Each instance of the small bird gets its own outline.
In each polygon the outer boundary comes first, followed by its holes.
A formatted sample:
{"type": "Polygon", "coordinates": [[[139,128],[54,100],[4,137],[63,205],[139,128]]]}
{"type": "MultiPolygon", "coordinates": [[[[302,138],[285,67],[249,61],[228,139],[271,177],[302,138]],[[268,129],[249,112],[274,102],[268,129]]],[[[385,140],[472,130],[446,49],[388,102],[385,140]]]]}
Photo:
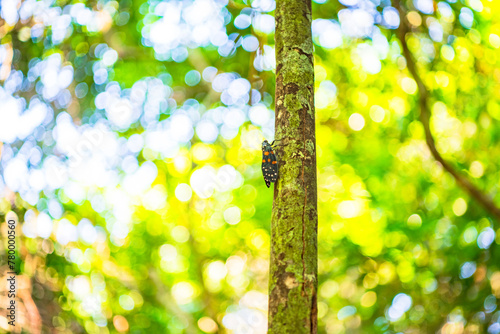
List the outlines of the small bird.
{"type": "Polygon", "coordinates": [[[267,187],[269,188],[271,182],[276,182],[278,175],[278,164],[276,156],[273,149],[274,140],[271,144],[265,139],[262,144],[262,151],[263,155],[262,160],[262,171],[265,182],[267,187]]]}

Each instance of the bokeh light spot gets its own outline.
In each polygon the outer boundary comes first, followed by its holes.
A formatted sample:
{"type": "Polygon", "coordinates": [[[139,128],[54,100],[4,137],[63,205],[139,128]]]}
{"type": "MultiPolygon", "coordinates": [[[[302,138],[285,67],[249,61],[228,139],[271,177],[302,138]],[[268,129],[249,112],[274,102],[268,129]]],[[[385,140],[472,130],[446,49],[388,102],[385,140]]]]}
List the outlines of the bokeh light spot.
{"type": "Polygon", "coordinates": [[[128,322],[125,317],[124,317],[120,315],[117,315],[113,317],[113,324],[118,332],[126,332],[129,330],[129,326],[128,322]]]}
{"type": "Polygon", "coordinates": [[[364,128],[365,124],[365,120],[363,116],[361,114],[357,113],[353,113],[349,118],[348,123],[351,129],[352,129],[355,131],[360,131],[364,128]]]}
{"type": "Polygon", "coordinates": [[[209,333],[213,333],[217,332],[218,328],[217,323],[212,319],[208,317],[203,317],[198,320],[198,327],[204,332],[209,333]]]}
{"type": "Polygon", "coordinates": [[[188,184],[182,183],[178,185],[175,190],[175,195],[178,200],[182,202],[187,202],[191,199],[192,195],[192,191],[191,187],[188,184]]]}
{"type": "Polygon", "coordinates": [[[453,211],[456,216],[460,216],[464,215],[467,210],[467,205],[466,201],[462,198],[457,198],[454,202],[452,207],[453,211]]]}

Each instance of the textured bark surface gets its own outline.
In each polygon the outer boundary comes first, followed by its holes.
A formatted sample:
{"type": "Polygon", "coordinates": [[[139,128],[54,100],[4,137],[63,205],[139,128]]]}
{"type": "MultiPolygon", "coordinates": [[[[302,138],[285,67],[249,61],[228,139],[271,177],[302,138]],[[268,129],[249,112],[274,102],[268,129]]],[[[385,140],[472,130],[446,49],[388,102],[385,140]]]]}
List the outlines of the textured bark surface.
{"type": "Polygon", "coordinates": [[[317,333],[317,304],[316,300],[317,282],[317,195],[314,88],[313,49],[311,30],[311,0],[277,0],[276,5],[276,100],[276,138],[279,139],[277,153],[279,164],[279,178],[275,185],[271,232],[271,253],[269,299],[269,333],[317,333]]]}

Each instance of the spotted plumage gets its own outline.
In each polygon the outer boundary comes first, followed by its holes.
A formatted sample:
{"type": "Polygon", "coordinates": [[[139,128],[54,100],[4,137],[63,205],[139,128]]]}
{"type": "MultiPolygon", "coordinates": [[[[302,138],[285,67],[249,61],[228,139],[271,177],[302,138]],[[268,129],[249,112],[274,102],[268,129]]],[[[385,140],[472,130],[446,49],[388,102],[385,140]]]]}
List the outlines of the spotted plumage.
{"type": "Polygon", "coordinates": [[[262,161],[262,171],[265,182],[267,187],[270,187],[271,182],[276,182],[278,175],[278,164],[277,159],[272,146],[274,142],[270,144],[266,139],[262,144],[262,154],[263,152],[262,161]]]}

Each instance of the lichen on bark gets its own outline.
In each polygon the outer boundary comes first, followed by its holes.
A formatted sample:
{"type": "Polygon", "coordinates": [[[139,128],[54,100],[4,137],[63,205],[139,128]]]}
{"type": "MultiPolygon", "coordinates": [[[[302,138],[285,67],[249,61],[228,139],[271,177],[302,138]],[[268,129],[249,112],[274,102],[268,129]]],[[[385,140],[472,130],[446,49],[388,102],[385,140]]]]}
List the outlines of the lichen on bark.
{"type": "Polygon", "coordinates": [[[316,295],[317,287],[317,198],[316,155],[314,102],[314,83],[313,50],[311,27],[311,0],[276,0],[276,21],[275,43],[276,53],[276,138],[281,140],[277,150],[279,162],[279,178],[275,185],[271,232],[271,253],[269,299],[269,333],[317,333],[317,321],[316,295]]]}

